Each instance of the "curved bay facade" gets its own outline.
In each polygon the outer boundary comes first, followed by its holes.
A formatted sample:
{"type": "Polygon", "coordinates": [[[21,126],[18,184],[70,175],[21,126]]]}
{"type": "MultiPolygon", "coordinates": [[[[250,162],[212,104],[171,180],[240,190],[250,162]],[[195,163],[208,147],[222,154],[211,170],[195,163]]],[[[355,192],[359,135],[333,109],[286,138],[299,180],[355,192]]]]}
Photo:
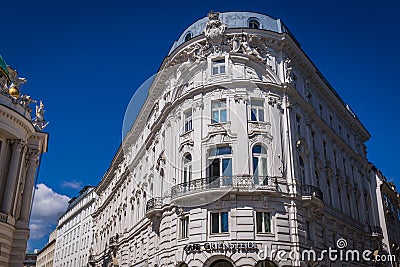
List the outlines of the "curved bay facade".
{"type": "Polygon", "coordinates": [[[40,106],[36,105],[36,119],[31,115],[32,111],[31,104],[36,102],[29,96],[20,94],[20,88],[27,80],[18,76],[17,71],[7,65],[0,55],[0,266],[22,266],[30,233],[29,224],[33,194],[34,185],[42,154],[47,152],[48,138],[48,134],[43,131],[46,125],[44,119],[39,120],[38,115],[44,115],[43,103],[40,100],[40,106]],[[39,114],[40,107],[42,113],[39,114]]]}
{"type": "MultiPolygon", "coordinates": [[[[297,253],[312,248],[318,251],[335,247],[339,238],[345,239],[348,247],[361,250],[379,248],[381,241],[375,196],[376,181],[370,171],[364,144],[369,138],[369,134],[354,114],[322,76],[281,21],[262,14],[247,12],[210,13],[208,17],[195,22],[182,33],[163,62],[149,89],[148,95],[133,125],[96,190],[97,195],[94,215],[94,236],[89,263],[94,266],[304,266],[313,262],[300,259],[278,259],[267,252],[273,250],[297,253]]],[[[355,266],[369,264],[356,262],[355,266]]]]}

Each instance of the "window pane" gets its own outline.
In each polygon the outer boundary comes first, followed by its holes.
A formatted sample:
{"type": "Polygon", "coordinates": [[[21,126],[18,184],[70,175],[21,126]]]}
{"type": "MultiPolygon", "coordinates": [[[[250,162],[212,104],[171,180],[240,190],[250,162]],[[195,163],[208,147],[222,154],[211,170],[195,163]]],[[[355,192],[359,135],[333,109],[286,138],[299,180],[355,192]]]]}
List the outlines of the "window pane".
{"type": "Polygon", "coordinates": [[[226,109],[224,109],[220,111],[220,117],[221,115],[220,122],[226,122],[227,120],[227,118],[226,109]]]}
{"type": "Polygon", "coordinates": [[[228,226],[228,213],[226,212],[222,212],[221,215],[221,232],[227,232],[229,231],[228,226]]]}
{"type": "Polygon", "coordinates": [[[255,109],[251,109],[251,121],[257,121],[257,115],[256,117],[257,110],[255,109]]]}
{"type": "Polygon", "coordinates": [[[258,110],[259,114],[258,121],[264,121],[264,110],[262,109],[260,109],[258,110]]]}
{"type": "Polygon", "coordinates": [[[252,153],[261,154],[263,150],[263,149],[261,145],[257,145],[253,147],[252,152],[252,153]]]}
{"type": "Polygon", "coordinates": [[[258,176],[258,159],[259,161],[258,157],[253,157],[253,174],[256,176],[258,176]]]}
{"type": "Polygon", "coordinates": [[[263,176],[267,176],[267,159],[265,158],[260,159],[262,160],[262,171],[261,175],[263,176]]]}
{"type": "Polygon", "coordinates": [[[223,159],[222,162],[222,175],[225,176],[232,176],[232,165],[230,157],[229,159],[223,159]]]}
{"type": "Polygon", "coordinates": [[[220,68],[220,73],[223,73],[221,74],[225,73],[225,65],[221,65],[220,68]]]}
{"type": "Polygon", "coordinates": [[[214,75],[218,74],[218,67],[213,67],[213,75],[214,75]]]}
{"type": "Polygon", "coordinates": [[[187,181],[187,167],[184,167],[184,180],[183,178],[184,181],[182,182],[186,183],[187,181]]]}
{"type": "Polygon", "coordinates": [[[232,153],[231,147],[229,146],[225,146],[223,147],[218,147],[217,149],[217,153],[215,154],[219,155],[223,155],[230,154],[232,153]]]}
{"type": "Polygon", "coordinates": [[[263,107],[264,103],[262,100],[251,100],[251,103],[252,107],[263,107]]]}
{"type": "Polygon", "coordinates": [[[264,232],[269,233],[271,232],[270,214],[270,213],[265,212],[263,213],[264,219],[264,226],[265,224],[264,232]]]}
{"type": "Polygon", "coordinates": [[[261,212],[257,212],[256,215],[256,221],[257,233],[263,232],[262,231],[262,214],[261,212]]]}
{"type": "Polygon", "coordinates": [[[218,109],[217,111],[213,111],[212,117],[213,119],[213,123],[217,123],[220,122],[219,118],[219,114],[218,109]]]}
{"type": "Polygon", "coordinates": [[[219,213],[211,213],[211,225],[212,231],[210,232],[215,233],[219,233],[219,213]]]}

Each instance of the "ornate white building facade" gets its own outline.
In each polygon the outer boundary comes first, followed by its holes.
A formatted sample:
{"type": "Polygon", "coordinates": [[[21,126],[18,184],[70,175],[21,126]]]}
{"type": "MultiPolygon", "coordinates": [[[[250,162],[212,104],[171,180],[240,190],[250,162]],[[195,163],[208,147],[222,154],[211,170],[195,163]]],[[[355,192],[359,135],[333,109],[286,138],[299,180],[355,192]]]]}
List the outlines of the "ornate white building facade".
{"type": "MultiPolygon", "coordinates": [[[[247,12],[228,12],[219,14],[211,12],[208,17],[194,23],[186,29],[174,44],[151,85],[148,96],[133,125],[96,190],[98,196],[94,213],[94,236],[90,262],[91,266],[194,266],[198,267],[253,266],[314,266],[317,261],[288,258],[278,259],[270,250],[298,253],[311,248],[319,252],[329,247],[336,248],[338,239],[345,239],[348,248],[362,250],[379,248],[382,237],[379,227],[376,199],[376,180],[366,157],[365,144],[370,135],[355,115],[319,72],[281,21],[262,14],[247,12]],[[260,251],[265,251],[263,260],[260,251]]],[[[342,266],[339,261],[331,262],[325,258],[319,262],[320,266],[342,266]]],[[[347,266],[365,266],[371,262],[347,262],[347,266]]]]}
{"type": "Polygon", "coordinates": [[[57,234],[57,230],[55,230],[51,233],[50,233],[48,242],[44,247],[44,248],[40,250],[38,254],[37,253],[36,267],[53,267],[54,263],[54,258],[55,246],[57,234]]]}
{"type": "Polygon", "coordinates": [[[36,106],[36,118],[31,116],[32,110],[29,105],[34,102],[28,95],[20,95],[21,86],[26,82],[26,79],[18,77],[18,73],[4,62],[0,55],[0,234],[0,266],[22,266],[25,255],[26,246],[29,235],[29,223],[33,190],[37,169],[41,159],[40,154],[47,152],[48,134],[42,131],[46,125],[43,117],[44,111],[42,102],[40,102],[41,106],[36,106]]]}
{"type": "Polygon", "coordinates": [[[387,252],[387,254],[393,256],[394,258],[392,266],[400,267],[400,195],[396,188],[395,184],[393,182],[389,182],[385,176],[374,166],[372,168],[376,175],[377,185],[377,190],[378,210],[379,218],[383,236],[382,244],[383,246],[383,250],[387,252]]]}
{"type": "Polygon", "coordinates": [[[94,202],[97,196],[93,186],[85,186],[80,192],[78,196],[71,199],[66,211],[60,218],[56,229],[57,233],[53,265],[51,266],[60,267],[70,267],[87,266],[89,258],[89,252],[93,238],[93,225],[92,214],[94,210],[94,202]]]}

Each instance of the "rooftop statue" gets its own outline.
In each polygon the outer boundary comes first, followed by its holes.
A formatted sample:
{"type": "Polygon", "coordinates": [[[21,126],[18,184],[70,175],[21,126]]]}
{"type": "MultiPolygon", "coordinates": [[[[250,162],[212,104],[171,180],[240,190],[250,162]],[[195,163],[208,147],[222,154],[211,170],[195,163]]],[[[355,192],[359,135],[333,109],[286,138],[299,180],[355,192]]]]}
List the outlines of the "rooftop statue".
{"type": "Polygon", "coordinates": [[[37,130],[41,131],[47,126],[49,122],[46,122],[44,118],[44,115],[45,111],[43,103],[41,99],[39,105],[40,106],[36,105],[36,116],[33,121],[33,124],[37,130]]]}

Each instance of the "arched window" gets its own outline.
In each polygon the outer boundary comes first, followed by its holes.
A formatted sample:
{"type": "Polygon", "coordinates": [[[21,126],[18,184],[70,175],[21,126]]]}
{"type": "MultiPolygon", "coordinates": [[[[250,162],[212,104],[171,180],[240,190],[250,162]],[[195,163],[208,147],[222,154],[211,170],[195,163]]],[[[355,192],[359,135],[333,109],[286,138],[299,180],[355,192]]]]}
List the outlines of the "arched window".
{"type": "Polygon", "coordinates": [[[259,21],[255,18],[251,18],[250,20],[249,18],[248,25],[249,28],[258,29],[260,28],[260,25],[259,21]]]}
{"type": "Polygon", "coordinates": [[[190,40],[191,38],[192,40],[192,34],[193,33],[189,32],[185,35],[184,41],[186,42],[190,40]]]}
{"type": "Polygon", "coordinates": [[[192,179],[192,157],[190,153],[186,153],[183,158],[183,170],[182,181],[184,184],[185,187],[192,179]]]}
{"type": "Polygon", "coordinates": [[[265,147],[261,145],[255,145],[252,149],[253,172],[254,182],[257,185],[267,185],[267,151],[265,147]]]}

